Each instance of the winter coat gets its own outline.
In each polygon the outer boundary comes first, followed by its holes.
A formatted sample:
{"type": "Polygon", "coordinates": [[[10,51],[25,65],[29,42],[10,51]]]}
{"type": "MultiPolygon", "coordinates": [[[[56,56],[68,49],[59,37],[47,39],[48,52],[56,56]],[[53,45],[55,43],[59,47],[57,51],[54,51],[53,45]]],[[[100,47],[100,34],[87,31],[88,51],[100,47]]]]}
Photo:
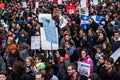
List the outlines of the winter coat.
{"type": "Polygon", "coordinates": [[[59,63],[59,68],[57,76],[59,80],[66,80],[68,76],[67,73],[67,68],[70,63],[70,61],[68,57],[63,59],[65,60],[64,61],[59,63]]]}
{"type": "Polygon", "coordinates": [[[120,37],[117,41],[113,38],[111,38],[112,51],[115,52],[120,46],[120,37]]]}
{"type": "Polygon", "coordinates": [[[0,58],[0,72],[5,71],[6,71],[6,65],[1,55],[0,58]]]}
{"type": "Polygon", "coordinates": [[[101,78],[103,80],[120,80],[120,75],[116,72],[114,68],[113,68],[111,72],[109,73],[108,74],[106,70],[105,69],[104,74],[101,78]]]}

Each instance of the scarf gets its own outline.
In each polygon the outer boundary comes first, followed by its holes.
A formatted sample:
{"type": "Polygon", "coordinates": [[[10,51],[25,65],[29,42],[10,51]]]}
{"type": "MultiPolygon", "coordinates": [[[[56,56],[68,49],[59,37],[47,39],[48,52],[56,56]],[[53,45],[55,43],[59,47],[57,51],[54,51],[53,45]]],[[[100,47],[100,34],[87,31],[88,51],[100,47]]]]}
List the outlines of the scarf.
{"type": "Polygon", "coordinates": [[[75,47],[73,45],[70,49],[66,48],[66,52],[70,57],[72,55],[75,49],[75,47]]]}

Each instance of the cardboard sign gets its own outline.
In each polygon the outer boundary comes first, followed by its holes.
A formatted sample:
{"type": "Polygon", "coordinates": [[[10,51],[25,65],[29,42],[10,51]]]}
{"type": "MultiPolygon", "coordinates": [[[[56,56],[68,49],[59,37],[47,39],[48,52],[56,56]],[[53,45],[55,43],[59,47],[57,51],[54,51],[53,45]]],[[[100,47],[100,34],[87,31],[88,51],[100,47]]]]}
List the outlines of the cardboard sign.
{"type": "MultiPolygon", "coordinates": [[[[58,38],[56,34],[56,32],[55,21],[51,19],[51,20],[43,18],[42,21],[43,19],[43,26],[45,33],[46,37],[46,41],[47,40],[53,43],[57,43],[57,39],[58,41],[57,37],[58,38]]],[[[58,33],[57,32],[57,34],[58,34],[58,33]]]]}
{"type": "Polygon", "coordinates": [[[78,71],[81,75],[88,76],[86,77],[90,76],[90,64],[85,63],[78,61],[78,71]]]}
{"type": "Polygon", "coordinates": [[[59,27],[62,28],[67,25],[68,21],[61,15],[59,15],[59,20],[60,24],[59,22],[59,27]]]}
{"type": "Polygon", "coordinates": [[[39,2],[35,2],[35,8],[39,8],[39,2]]]}
{"type": "Polygon", "coordinates": [[[26,2],[22,2],[22,6],[23,8],[27,8],[27,3],[26,2]]]}
{"type": "MultiPolygon", "coordinates": [[[[47,40],[46,39],[44,28],[40,28],[41,36],[41,48],[44,50],[51,50],[51,42],[50,42],[47,40]]],[[[57,38],[57,43],[52,43],[52,49],[55,50],[59,49],[58,40],[57,38]]],[[[58,33],[57,35],[58,32],[56,27],[56,34],[58,38],[58,33]]]]}
{"type": "Polygon", "coordinates": [[[50,14],[44,14],[40,13],[38,16],[39,23],[40,21],[42,24],[42,18],[51,19],[52,19],[52,15],[50,14]]]}
{"type": "Polygon", "coordinates": [[[89,14],[88,8],[87,7],[83,7],[79,9],[79,10],[80,15],[83,15],[88,16],[89,14]]]}
{"type": "Polygon", "coordinates": [[[40,49],[40,36],[31,36],[31,49],[33,50],[40,49]]]}

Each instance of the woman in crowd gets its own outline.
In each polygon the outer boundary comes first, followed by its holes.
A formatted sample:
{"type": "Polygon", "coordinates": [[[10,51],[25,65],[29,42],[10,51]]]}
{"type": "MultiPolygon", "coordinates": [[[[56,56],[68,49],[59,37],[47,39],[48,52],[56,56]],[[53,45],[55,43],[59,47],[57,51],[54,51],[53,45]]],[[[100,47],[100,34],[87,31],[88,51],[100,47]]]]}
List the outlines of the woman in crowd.
{"type": "MultiPolygon", "coordinates": [[[[90,76],[93,72],[93,64],[94,64],[92,60],[88,54],[88,50],[87,49],[83,49],[82,48],[80,57],[79,61],[85,63],[89,64],[90,66],[90,76]]],[[[87,80],[87,77],[85,75],[81,75],[80,79],[81,78],[82,80],[86,79],[84,80],[87,80]]]]}
{"type": "Polygon", "coordinates": [[[33,76],[35,74],[36,66],[35,68],[35,63],[32,57],[26,57],[25,64],[26,69],[26,73],[31,73],[33,76]]]}
{"type": "Polygon", "coordinates": [[[14,69],[12,67],[15,61],[23,61],[20,57],[19,52],[17,46],[18,45],[12,44],[10,45],[8,51],[9,49],[9,52],[6,56],[6,64],[7,70],[11,70],[10,71],[14,69]]]}
{"type": "Polygon", "coordinates": [[[104,55],[107,55],[105,56],[110,57],[112,54],[112,47],[110,43],[106,41],[104,41],[103,44],[103,51],[104,55]]]}

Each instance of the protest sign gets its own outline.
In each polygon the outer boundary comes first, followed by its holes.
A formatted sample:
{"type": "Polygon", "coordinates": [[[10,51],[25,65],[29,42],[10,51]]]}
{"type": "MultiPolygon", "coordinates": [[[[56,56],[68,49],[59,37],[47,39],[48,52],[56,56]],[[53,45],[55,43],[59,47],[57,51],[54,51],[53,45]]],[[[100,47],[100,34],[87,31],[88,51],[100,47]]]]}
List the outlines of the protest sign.
{"type": "Polygon", "coordinates": [[[33,50],[40,49],[40,36],[31,36],[31,49],[33,50]]]}
{"type": "Polygon", "coordinates": [[[51,20],[43,18],[42,21],[43,19],[43,25],[46,37],[46,41],[47,40],[53,43],[57,43],[57,38],[55,25],[55,21],[51,19],[51,20]]]}
{"type": "MultiPolygon", "coordinates": [[[[44,28],[40,28],[41,36],[41,48],[44,50],[51,50],[51,42],[47,40],[46,41],[46,37],[45,33],[44,28]]],[[[55,30],[56,28],[56,33],[55,33],[57,37],[57,43],[52,43],[52,49],[55,50],[59,49],[58,45],[59,47],[58,42],[58,32],[56,27],[55,30]]]]}
{"type": "Polygon", "coordinates": [[[93,5],[98,5],[98,0],[93,0],[93,5]]]}
{"type": "Polygon", "coordinates": [[[120,56],[120,48],[118,48],[110,57],[114,59],[114,61],[115,63],[120,56]]]}
{"type": "Polygon", "coordinates": [[[70,14],[75,14],[76,12],[76,6],[66,6],[66,10],[67,12],[65,13],[70,14]]]}
{"type": "Polygon", "coordinates": [[[35,8],[39,8],[39,2],[35,2],[35,8]]]}
{"type": "Polygon", "coordinates": [[[44,14],[40,13],[38,16],[39,23],[40,21],[42,24],[42,18],[51,19],[52,19],[52,15],[50,14],[44,14]]]}
{"type": "Polygon", "coordinates": [[[90,76],[90,64],[85,63],[78,61],[78,71],[81,75],[88,76],[86,77],[90,76]]]}
{"type": "Polygon", "coordinates": [[[65,25],[69,22],[61,15],[59,15],[59,27],[62,28],[65,26],[67,26],[65,25]]]}
{"type": "Polygon", "coordinates": [[[62,0],[57,0],[58,2],[58,4],[62,4],[62,0]]]}
{"type": "Polygon", "coordinates": [[[23,8],[27,8],[27,3],[26,2],[22,2],[22,6],[23,8]]]}
{"type": "Polygon", "coordinates": [[[83,15],[88,16],[89,14],[88,8],[86,7],[81,7],[79,10],[80,15],[83,15]]]}

